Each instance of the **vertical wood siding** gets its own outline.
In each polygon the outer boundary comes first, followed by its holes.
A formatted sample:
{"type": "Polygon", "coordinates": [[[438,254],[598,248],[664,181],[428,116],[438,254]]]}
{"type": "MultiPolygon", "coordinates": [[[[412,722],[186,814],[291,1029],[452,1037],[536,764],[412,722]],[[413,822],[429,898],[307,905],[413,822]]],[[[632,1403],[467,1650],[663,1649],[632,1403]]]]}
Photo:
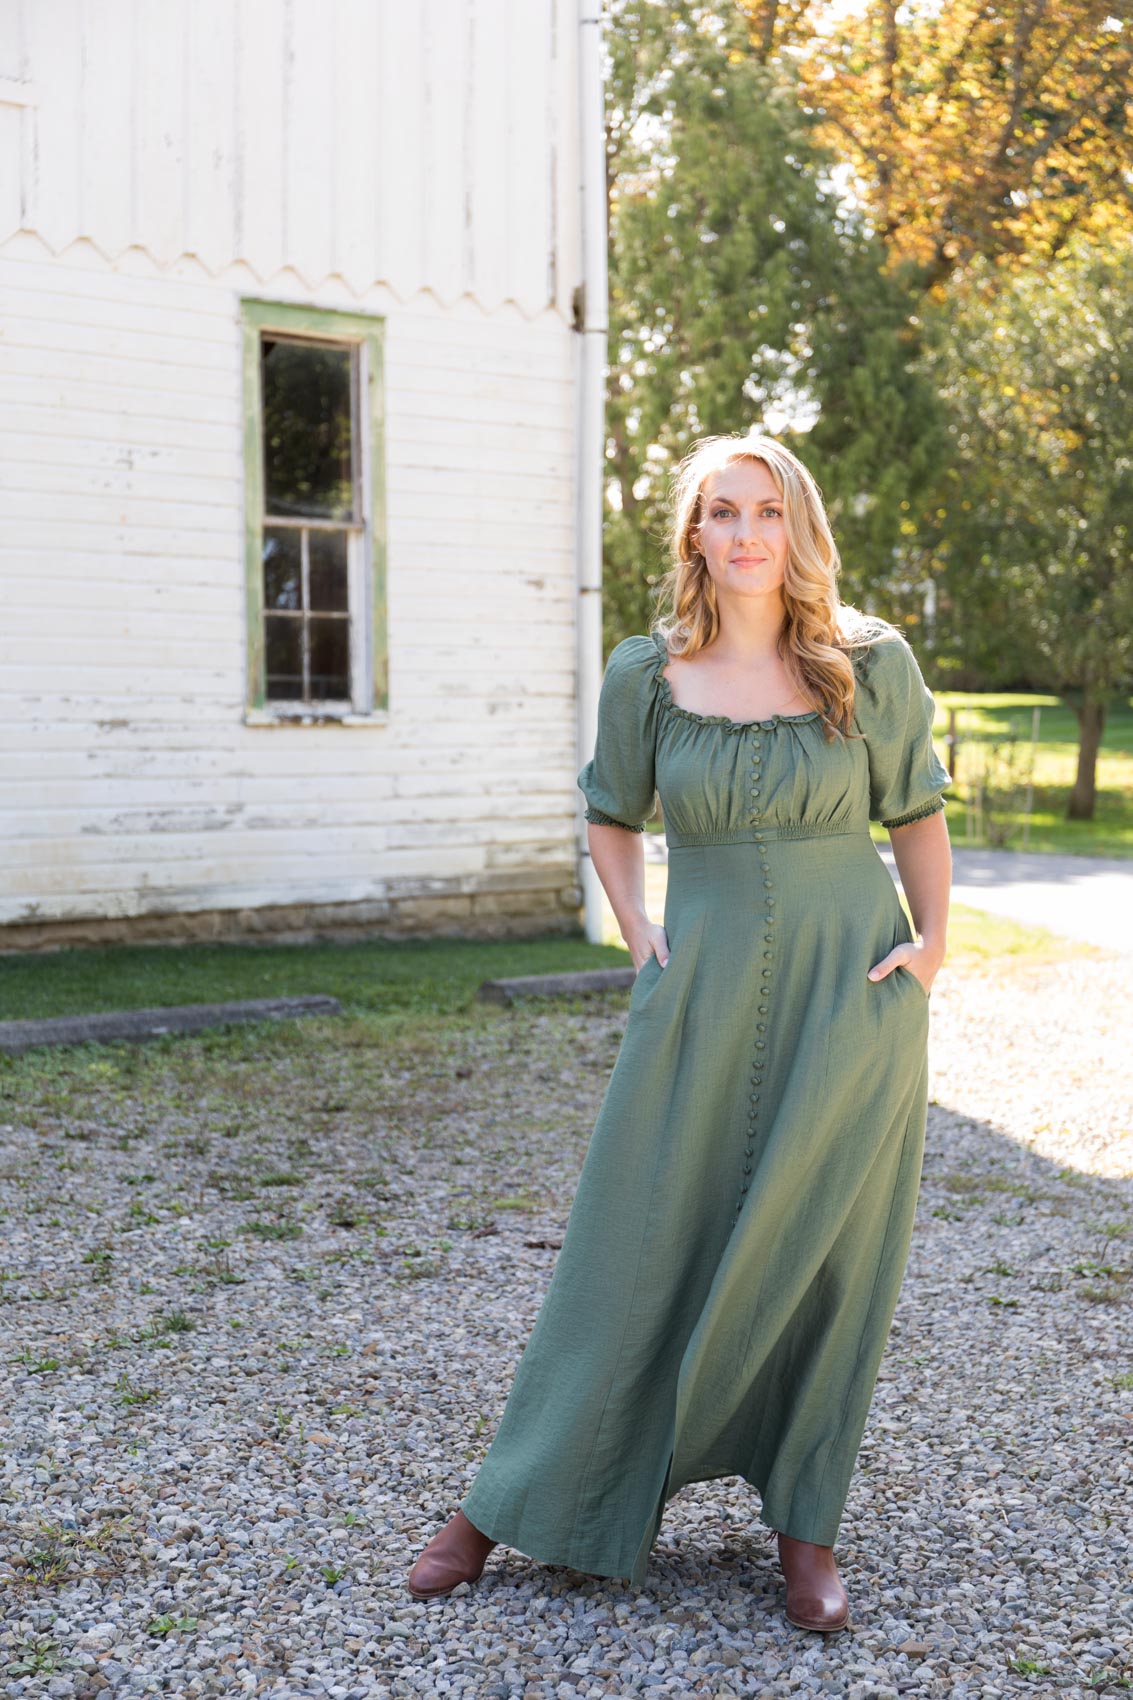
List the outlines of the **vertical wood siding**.
{"type": "Polygon", "coordinates": [[[160,0],[6,0],[0,14],[0,75],[30,91],[30,99],[0,94],[0,245],[18,231],[36,233],[55,255],[86,238],[110,261],[139,248],[164,268],[190,254],[213,276],[240,261],[263,283],[287,266],[307,289],[340,277],[357,299],[380,283],[403,302],[426,288],[445,306],[467,296],[489,312],[508,301],[530,318],[551,304],[567,320],[578,270],[576,29],[574,0],[160,0]]]}

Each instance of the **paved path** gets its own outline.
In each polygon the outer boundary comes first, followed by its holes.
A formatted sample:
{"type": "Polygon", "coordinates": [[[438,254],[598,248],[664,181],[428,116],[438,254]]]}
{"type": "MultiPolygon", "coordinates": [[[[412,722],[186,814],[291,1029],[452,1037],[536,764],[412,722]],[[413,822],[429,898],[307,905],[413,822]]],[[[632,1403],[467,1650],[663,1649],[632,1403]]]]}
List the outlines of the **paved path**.
{"type": "MultiPolygon", "coordinates": [[[[1133,860],[1098,858],[1078,855],[1015,851],[993,851],[953,846],[953,900],[1028,924],[1039,924],[1056,934],[1133,955],[1133,860]]],[[[895,875],[892,852],[886,845],[880,852],[895,875]]]]}
{"type": "MultiPolygon", "coordinates": [[[[1009,850],[995,851],[953,845],[953,900],[1019,921],[1043,926],[1057,934],[1133,955],[1133,860],[1009,850]]],[[[650,860],[667,861],[667,851],[662,835],[646,834],[646,850],[650,860]]],[[[896,879],[896,867],[888,844],[878,849],[896,879]]]]}

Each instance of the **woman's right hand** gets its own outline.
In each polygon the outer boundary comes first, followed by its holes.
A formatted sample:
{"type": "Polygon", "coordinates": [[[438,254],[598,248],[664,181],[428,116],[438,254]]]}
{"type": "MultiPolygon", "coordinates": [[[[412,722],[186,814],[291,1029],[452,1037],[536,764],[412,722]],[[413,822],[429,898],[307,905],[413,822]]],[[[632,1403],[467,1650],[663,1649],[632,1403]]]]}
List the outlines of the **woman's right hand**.
{"type": "Polygon", "coordinates": [[[636,929],[625,941],[629,949],[636,971],[639,973],[650,955],[656,955],[662,967],[668,962],[669,948],[666,931],[663,925],[645,923],[640,929],[636,929]]]}

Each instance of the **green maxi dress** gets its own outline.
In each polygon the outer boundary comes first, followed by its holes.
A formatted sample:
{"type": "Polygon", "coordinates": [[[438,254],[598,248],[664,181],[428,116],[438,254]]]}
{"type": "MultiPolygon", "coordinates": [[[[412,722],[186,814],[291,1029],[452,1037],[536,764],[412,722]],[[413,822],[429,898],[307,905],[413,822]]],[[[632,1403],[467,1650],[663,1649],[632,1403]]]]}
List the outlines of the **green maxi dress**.
{"type": "Polygon", "coordinates": [[[642,1583],[667,1500],[689,1482],[738,1474],[759,1491],[762,1522],[797,1539],[833,1546],[905,1269],[920,1179],[926,1121],[929,997],[910,968],[870,982],[866,970],[912,933],[867,821],[896,826],[939,810],[951,777],[932,746],[933,701],[909,644],[884,621],[880,640],[853,649],[856,739],[825,741],[818,711],[742,723],[679,708],[662,673],[668,653],[659,634],[629,636],[610,655],[601,687],[595,754],[578,776],[590,821],[641,831],[660,793],[668,848],[667,965],[648,957],[631,989],[626,1027],[587,1151],[560,1252],[492,1443],[461,1508],[477,1529],[538,1561],[642,1583]]]}

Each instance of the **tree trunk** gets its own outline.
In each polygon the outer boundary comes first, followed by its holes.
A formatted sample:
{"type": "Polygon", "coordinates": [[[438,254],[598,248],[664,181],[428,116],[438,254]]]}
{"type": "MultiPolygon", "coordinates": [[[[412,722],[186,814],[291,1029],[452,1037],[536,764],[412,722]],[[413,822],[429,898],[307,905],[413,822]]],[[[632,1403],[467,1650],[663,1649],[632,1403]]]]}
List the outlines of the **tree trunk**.
{"type": "Polygon", "coordinates": [[[1075,709],[1080,731],[1080,738],[1076,777],[1068,802],[1066,816],[1067,820],[1094,820],[1096,789],[1096,766],[1106,715],[1106,703],[1095,701],[1086,693],[1080,706],[1075,709]]]}

